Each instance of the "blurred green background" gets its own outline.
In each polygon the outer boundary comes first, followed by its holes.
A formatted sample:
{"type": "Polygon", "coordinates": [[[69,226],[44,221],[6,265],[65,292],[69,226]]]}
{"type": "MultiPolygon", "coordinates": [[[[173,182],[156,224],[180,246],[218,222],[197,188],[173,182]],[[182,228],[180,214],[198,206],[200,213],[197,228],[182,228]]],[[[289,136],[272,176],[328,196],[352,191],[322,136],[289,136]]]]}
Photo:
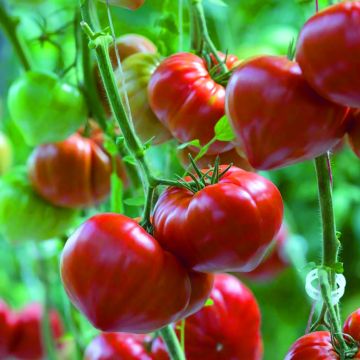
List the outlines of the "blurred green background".
{"type": "MultiPolygon", "coordinates": [[[[256,295],[262,311],[262,329],[266,360],[278,360],[283,358],[291,343],[305,332],[311,305],[304,290],[304,279],[309,269],[306,263],[319,261],[321,253],[321,233],[314,166],[311,161],[264,174],[273,180],[279,188],[286,203],[286,217],[291,233],[287,248],[294,266],[288,269],[277,278],[262,284],[245,281],[256,295]]],[[[304,21],[315,11],[314,1],[278,0],[204,0],[211,35],[219,49],[233,53],[243,58],[259,54],[275,54],[286,55],[289,44],[295,38],[304,21]]],[[[12,246],[0,238],[0,296],[16,309],[33,300],[43,300],[44,288],[38,274],[45,272],[51,285],[49,290],[52,303],[62,313],[67,324],[67,339],[71,339],[74,333],[70,315],[71,308],[62,290],[58,269],[59,255],[65,239],[53,239],[40,244],[40,251],[46,259],[45,263],[38,262],[39,250],[33,243],[12,246]]],[[[69,0],[33,1],[8,0],[7,6],[21,21],[19,30],[29,46],[36,67],[58,71],[70,65],[74,60],[76,53],[74,38],[74,1],[69,0]]],[[[345,143],[332,157],[334,181],[334,199],[338,230],[342,233],[343,248],[341,254],[347,280],[346,293],[342,303],[342,312],[344,317],[360,306],[360,293],[358,285],[360,280],[360,160],[354,156],[345,143]]],[[[163,55],[189,49],[189,30],[187,2],[183,0],[183,23],[179,22],[179,12],[181,1],[169,0],[147,0],[145,5],[135,12],[119,9],[112,10],[117,37],[129,32],[143,34],[155,42],[163,55]]],[[[31,149],[25,146],[20,135],[9,120],[6,107],[6,96],[9,86],[21,71],[20,67],[9,43],[0,32],[0,109],[1,127],[9,136],[13,144],[15,159],[14,165],[24,164],[31,149]]],[[[168,172],[181,171],[173,145],[166,144],[161,147],[151,149],[148,154],[154,171],[163,172],[165,162],[168,172]]],[[[80,315],[76,314],[79,340],[84,346],[96,333],[80,315]]],[[[104,28],[108,24],[104,4],[97,4],[104,28]]],[[[69,81],[75,81],[75,71],[70,71],[67,75],[69,81]]],[[[321,8],[326,5],[325,1],[320,3],[321,8]]],[[[83,217],[89,216],[87,211],[83,217]]]]}

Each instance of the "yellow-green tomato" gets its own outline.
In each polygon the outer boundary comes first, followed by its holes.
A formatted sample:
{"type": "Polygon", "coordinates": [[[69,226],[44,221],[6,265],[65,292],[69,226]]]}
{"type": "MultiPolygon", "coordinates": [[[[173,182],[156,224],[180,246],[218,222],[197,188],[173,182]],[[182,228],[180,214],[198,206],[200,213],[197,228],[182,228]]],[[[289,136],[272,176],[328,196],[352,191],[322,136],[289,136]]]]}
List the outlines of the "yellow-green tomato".
{"type": "Polygon", "coordinates": [[[44,240],[54,238],[62,235],[72,226],[75,219],[78,214],[76,210],[67,209],[53,206],[34,193],[27,179],[25,170],[16,169],[7,173],[0,181],[0,233],[8,240],[14,243],[18,243],[28,240],[44,240]]]}
{"type": "Polygon", "coordinates": [[[0,175],[3,175],[10,167],[11,166],[13,157],[12,146],[6,135],[4,133],[0,132],[0,175]]]}
{"type": "Polygon", "coordinates": [[[27,144],[31,146],[35,146],[44,143],[60,141],[65,139],[76,131],[87,120],[87,110],[84,97],[78,88],[64,82],[53,73],[37,72],[29,71],[15,81],[10,88],[8,96],[8,106],[11,117],[22,133],[27,144]]]}
{"type": "Polygon", "coordinates": [[[147,89],[150,78],[160,61],[159,55],[153,54],[137,53],[126,58],[122,64],[123,74],[122,78],[121,73],[118,69],[116,73],[117,84],[121,95],[126,90],[129,100],[134,126],[141,140],[145,142],[153,138],[153,144],[160,144],[171,138],[170,132],[164,127],[150,108],[147,89]]]}

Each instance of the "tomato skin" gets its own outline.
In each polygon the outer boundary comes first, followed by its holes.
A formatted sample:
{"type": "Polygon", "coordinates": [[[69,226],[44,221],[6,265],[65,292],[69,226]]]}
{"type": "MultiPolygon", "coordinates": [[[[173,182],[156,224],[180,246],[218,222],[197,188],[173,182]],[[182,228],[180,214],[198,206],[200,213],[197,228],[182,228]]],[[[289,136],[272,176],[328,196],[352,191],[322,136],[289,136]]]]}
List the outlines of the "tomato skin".
{"type": "Polygon", "coordinates": [[[178,319],[182,314],[189,302],[191,294],[191,285],[187,272],[173,255],[163,251],[155,239],[141,228],[136,221],[119,214],[112,214],[108,213],[94,216],[81,225],[68,240],[64,248],[61,259],[61,276],[65,289],[73,303],[88,319],[95,327],[103,331],[116,332],[147,333],[160,328],[178,319]]]}
{"type": "Polygon", "coordinates": [[[152,339],[147,335],[120,333],[103,333],[96,337],[89,345],[86,350],[84,360],[112,360],[116,359],[127,360],[153,360],[151,354],[146,351],[144,344],[152,339]]]}
{"type": "Polygon", "coordinates": [[[254,168],[266,170],[285,166],[316,157],[327,151],[339,142],[346,132],[346,124],[345,119],[348,109],[332,103],[322,98],[309,87],[302,74],[298,64],[282,57],[262,56],[242,63],[232,76],[227,87],[226,104],[227,114],[237,137],[241,141],[250,163],[254,168]]]}
{"type": "Polygon", "coordinates": [[[349,112],[349,116],[348,137],[349,143],[352,149],[356,156],[360,158],[360,109],[353,109],[349,112]]]}
{"type": "Polygon", "coordinates": [[[24,173],[15,169],[7,173],[2,179],[0,186],[0,231],[6,239],[12,242],[17,243],[28,240],[44,240],[53,238],[64,234],[66,230],[72,226],[74,221],[78,214],[76,210],[55,207],[42,199],[33,191],[24,173]]]}
{"type": "MultiPolygon", "coordinates": [[[[220,180],[217,184],[207,186],[195,194],[183,188],[169,187],[160,197],[156,205],[153,217],[154,235],[163,248],[171,252],[188,267],[194,270],[204,272],[235,271],[250,271],[257,266],[280,227],[282,222],[283,210],[283,202],[279,191],[270,181],[256,174],[232,167],[220,180]]],[[[224,170],[226,166],[222,165],[219,169],[224,170]]]]}
{"type": "MultiPolygon", "coordinates": [[[[109,0],[109,4],[113,6],[126,8],[127,9],[132,10],[136,10],[142,6],[144,4],[145,0],[109,0]]],[[[99,0],[102,2],[106,3],[106,0],[99,0]]]]}
{"type": "MultiPolygon", "coordinates": [[[[138,53],[127,58],[123,63],[123,76],[125,87],[128,97],[132,115],[132,119],[136,130],[141,140],[145,142],[153,138],[153,144],[160,144],[172,138],[171,135],[167,129],[157,118],[151,108],[149,103],[147,89],[151,76],[154,72],[160,61],[159,55],[151,54],[138,53]]],[[[122,78],[121,73],[117,70],[115,74],[118,88],[121,94],[122,84],[122,78]]]]}
{"type": "Polygon", "coordinates": [[[0,359],[6,359],[9,355],[11,343],[15,326],[15,319],[14,315],[7,305],[4,301],[0,300],[0,359]]]}
{"type": "MultiPolygon", "coordinates": [[[[261,317],[259,308],[255,298],[249,289],[233,276],[226,274],[216,274],[214,286],[210,296],[213,301],[213,305],[207,306],[195,314],[186,319],[185,326],[185,351],[187,360],[197,360],[201,359],[214,360],[260,360],[262,357],[262,340],[260,330],[260,325],[261,317]]],[[[156,360],[164,360],[169,359],[161,340],[156,340],[152,347],[152,351],[156,360]]]]}
{"type": "MultiPolygon", "coordinates": [[[[225,103],[225,90],[223,86],[218,84],[211,78],[208,70],[205,61],[196,55],[188,53],[179,53],[169,57],[163,61],[152,76],[149,84],[148,91],[150,106],[158,118],[170,131],[174,137],[183,143],[188,142],[198,138],[202,146],[209,142],[214,136],[214,127],[216,123],[225,113],[224,107],[225,103]]],[[[217,141],[209,149],[208,154],[214,154],[230,150],[234,146],[230,143],[217,141]]]]}
{"type": "Polygon", "coordinates": [[[0,132],[0,175],[3,175],[11,166],[13,157],[13,153],[12,146],[6,135],[4,133],[0,132]]]}
{"type": "Polygon", "coordinates": [[[26,73],[13,83],[9,90],[8,99],[8,106],[11,117],[21,131],[27,144],[31,146],[35,146],[44,143],[64,140],[73,133],[86,121],[87,113],[84,96],[77,88],[69,84],[63,83],[55,74],[30,71],[26,73]]]}
{"type": "Polygon", "coordinates": [[[284,249],[288,234],[287,230],[286,225],[283,224],[280,229],[278,233],[275,237],[275,242],[274,247],[268,257],[267,257],[253,270],[249,272],[241,274],[242,277],[249,279],[253,281],[267,281],[271,280],[281,273],[285,269],[289,266],[289,262],[284,253],[284,249]]]}
{"type": "Polygon", "coordinates": [[[106,199],[110,191],[110,178],[112,171],[111,159],[93,140],[85,138],[76,134],[62,142],[46,144],[40,146],[35,149],[28,160],[28,165],[29,177],[34,188],[39,195],[54,205],[69,208],[73,208],[90,207],[106,199]]]}
{"type": "MultiPolygon", "coordinates": [[[[285,360],[339,360],[340,358],[333,348],[331,341],[331,337],[329,332],[325,331],[319,331],[317,332],[309,333],[302,337],[297,340],[291,347],[288,353],[285,358],[285,360]]],[[[359,351],[353,359],[360,359],[360,351],[359,351]]]]}
{"type": "MultiPolygon", "coordinates": [[[[44,356],[44,352],[42,344],[41,327],[43,312],[42,306],[37,303],[29,305],[17,314],[17,318],[14,332],[11,347],[11,355],[16,357],[17,359],[26,360],[26,359],[30,360],[39,359],[44,356]]],[[[60,339],[63,334],[63,325],[60,316],[55,310],[51,310],[49,314],[49,319],[52,332],[55,341],[60,339]]]]}
{"type": "Polygon", "coordinates": [[[357,310],[350,314],[344,323],[343,332],[350,335],[356,340],[360,341],[360,309],[357,309],[357,310]]]}
{"type": "Polygon", "coordinates": [[[313,88],[320,94],[329,100],[342,105],[352,107],[360,107],[360,74],[358,60],[360,56],[360,1],[345,1],[329,7],[310,18],[306,23],[300,33],[297,45],[297,51],[296,58],[300,65],[306,79],[313,88]]]}

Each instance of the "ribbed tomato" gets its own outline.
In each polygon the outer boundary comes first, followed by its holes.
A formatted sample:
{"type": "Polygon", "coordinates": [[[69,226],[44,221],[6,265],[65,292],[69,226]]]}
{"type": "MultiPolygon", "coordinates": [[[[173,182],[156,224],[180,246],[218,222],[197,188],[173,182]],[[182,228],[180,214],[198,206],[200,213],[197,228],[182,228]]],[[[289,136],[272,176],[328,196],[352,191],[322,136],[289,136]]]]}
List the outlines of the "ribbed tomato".
{"type": "MultiPolygon", "coordinates": [[[[165,249],[171,252],[187,266],[197,271],[206,272],[231,271],[250,271],[258,265],[281,226],[283,213],[283,204],[281,196],[275,185],[268,180],[259,175],[233,167],[224,174],[216,184],[206,186],[194,194],[185,188],[171,187],[164,191],[156,205],[153,218],[154,236],[165,249]]],[[[220,171],[224,170],[225,166],[221,166],[220,171]]]]}
{"type": "MultiPolygon", "coordinates": [[[[150,105],[157,117],[170,131],[174,137],[183,143],[196,139],[200,141],[201,145],[208,143],[214,136],[214,127],[216,123],[225,113],[225,88],[221,85],[215,82],[211,77],[205,61],[196,55],[188,53],[179,53],[169,57],[162,62],[153,75],[150,81],[148,90],[150,105]]],[[[233,146],[231,143],[227,142],[216,141],[209,149],[208,154],[214,154],[230,150],[233,146]]],[[[234,63],[234,57],[232,55],[229,59],[232,66],[234,63]]]]}
{"type": "MultiPolygon", "coordinates": [[[[249,289],[233,276],[225,274],[219,274],[215,276],[214,287],[210,296],[214,304],[205,307],[195,314],[186,319],[185,326],[185,351],[187,360],[197,360],[201,359],[212,360],[260,360],[262,357],[262,342],[260,330],[260,325],[261,317],[259,308],[255,298],[249,289]]],[[[152,347],[152,352],[155,360],[161,360],[169,359],[163,345],[161,339],[155,341],[152,347]]]]}
{"type": "MultiPolygon", "coordinates": [[[[108,3],[113,6],[126,8],[131,10],[135,10],[142,6],[144,4],[145,0],[108,0],[108,3]]],[[[106,0],[99,0],[102,2],[106,3],[106,0]]]]}
{"type": "Polygon", "coordinates": [[[119,92],[126,91],[128,96],[133,122],[137,133],[143,142],[148,141],[153,138],[153,144],[160,144],[171,138],[171,134],[167,129],[157,118],[151,109],[149,103],[147,91],[148,84],[151,76],[160,62],[159,55],[151,54],[138,53],[127,58],[123,63],[122,69],[123,73],[123,78],[118,69],[115,73],[119,92]]]}
{"type": "MultiPolygon", "coordinates": [[[[29,360],[39,359],[44,357],[44,348],[42,344],[41,326],[43,314],[43,310],[41,305],[37,303],[29,305],[16,315],[16,323],[10,350],[12,356],[18,359],[29,360]]],[[[49,314],[49,319],[53,338],[59,347],[60,345],[59,340],[63,334],[63,325],[59,314],[53,309],[49,314]]]]}
{"type": "Polygon", "coordinates": [[[45,144],[38,147],[34,150],[28,161],[29,177],[34,188],[38,194],[51,203],[57,206],[72,208],[90,207],[106,199],[110,190],[110,176],[112,172],[112,166],[110,157],[92,140],[75,134],[63,142],[45,144]]]}
{"type": "Polygon", "coordinates": [[[11,310],[4,301],[0,300],[0,359],[5,359],[9,357],[10,348],[15,326],[15,317],[11,310]]]}
{"type": "Polygon", "coordinates": [[[327,8],[311,17],[307,22],[302,29],[298,39],[296,59],[299,63],[305,77],[311,86],[320,94],[329,100],[342,105],[352,107],[360,107],[360,72],[358,60],[360,56],[360,1],[344,1],[327,8]]]}
{"type": "Polygon", "coordinates": [[[348,109],[327,101],[318,95],[307,83],[298,64],[282,57],[262,56],[242,63],[232,76],[227,86],[226,105],[228,116],[236,134],[243,146],[250,163],[255,169],[271,169],[288,165],[318,156],[329,150],[340,141],[346,132],[345,119],[348,109]]]}
{"type": "Polygon", "coordinates": [[[72,235],[65,245],[61,260],[61,275],[64,286],[70,298],[74,304],[89,320],[95,327],[104,331],[121,332],[146,333],[160,328],[185,316],[190,312],[195,311],[205,302],[211,289],[212,277],[205,274],[197,276],[190,275],[175,257],[161,248],[155,239],[144,230],[136,221],[119,214],[100,214],[89,219],[72,235]],[[198,286],[193,292],[192,286],[198,286]]]}
{"type": "MultiPolygon", "coordinates": [[[[335,351],[331,342],[331,337],[329,332],[325,331],[320,331],[316,332],[310,333],[298,339],[291,347],[284,360],[340,360],[340,356],[335,351]]],[[[359,351],[353,359],[360,359],[360,351],[359,351]]]]}

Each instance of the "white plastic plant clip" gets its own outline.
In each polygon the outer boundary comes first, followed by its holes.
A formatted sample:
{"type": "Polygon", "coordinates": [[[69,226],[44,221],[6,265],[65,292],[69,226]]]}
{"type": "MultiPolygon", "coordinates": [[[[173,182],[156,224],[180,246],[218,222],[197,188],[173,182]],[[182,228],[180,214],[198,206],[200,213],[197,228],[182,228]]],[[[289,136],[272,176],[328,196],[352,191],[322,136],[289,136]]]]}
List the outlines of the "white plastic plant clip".
{"type": "MultiPolygon", "coordinates": [[[[318,269],[314,269],[307,274],[306,280],[305,289],[309,297],[316,301],[322,301],[322,298],[320,290],[313,285],[314,281],[318,279],[318,269]]],[[[335,280],[337,288],[331,292],[331,301],[332,305],[337,305],[340,300],[343,296],[345,292],[346,281],[345,277],[341,274],[336,274],[335,280]]]]}

